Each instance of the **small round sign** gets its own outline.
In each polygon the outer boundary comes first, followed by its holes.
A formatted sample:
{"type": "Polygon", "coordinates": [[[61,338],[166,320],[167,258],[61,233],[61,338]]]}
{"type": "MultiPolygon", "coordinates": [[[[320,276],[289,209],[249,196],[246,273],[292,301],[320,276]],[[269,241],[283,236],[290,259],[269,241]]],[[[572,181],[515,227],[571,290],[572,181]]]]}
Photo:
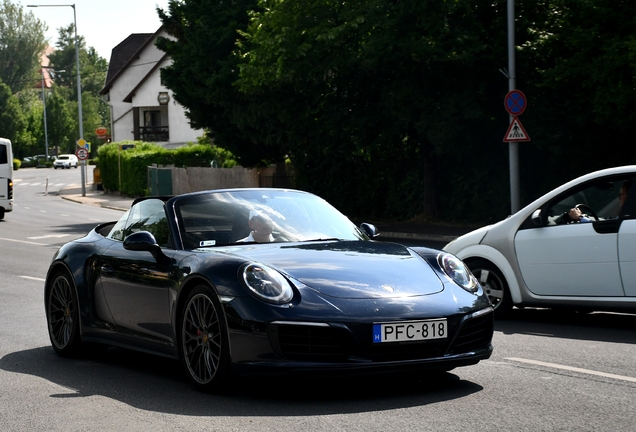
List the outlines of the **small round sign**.
{"type": "Polygon", "coordinates": [[[514,116],[518,116],[522,114],[525,110],[527,104],[525,95],[521,91],[517,90],[512,90],[505,96],[505,108],[508,113],[514,116]]]}
{"type": "Polygon", "coordinates": [[[103,136],[107,134],[108,132],[107,128],[105,127],[98,127],[95,131],[96,135],[101,136],[103,136]]]}
{"type": "Polygon", "coordinates": [[[85,148],[78,148],[76,151],[76,155],[79,160],[84,160],[88,159],[89,153],[87,149],[85,148]]]}

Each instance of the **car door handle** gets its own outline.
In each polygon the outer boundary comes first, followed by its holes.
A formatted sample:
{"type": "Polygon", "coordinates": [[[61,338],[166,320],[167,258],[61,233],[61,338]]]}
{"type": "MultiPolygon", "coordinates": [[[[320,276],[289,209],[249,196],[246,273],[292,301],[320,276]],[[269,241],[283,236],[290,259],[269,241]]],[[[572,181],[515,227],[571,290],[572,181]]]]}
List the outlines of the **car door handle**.
{"type": "Polygon", "coordinates": [[[101,268],[101,272],[107,274],[111,274],[115,272],[114,268],[110,265],[102,265],[101,268]]]}
{"type": "Polygon", "coordinates": [[[607,234],[618,233],[622,220],[620,219],[614,219],[612,220],[605,220],[592,222],[595,231],[600,234],[607,234]]]}

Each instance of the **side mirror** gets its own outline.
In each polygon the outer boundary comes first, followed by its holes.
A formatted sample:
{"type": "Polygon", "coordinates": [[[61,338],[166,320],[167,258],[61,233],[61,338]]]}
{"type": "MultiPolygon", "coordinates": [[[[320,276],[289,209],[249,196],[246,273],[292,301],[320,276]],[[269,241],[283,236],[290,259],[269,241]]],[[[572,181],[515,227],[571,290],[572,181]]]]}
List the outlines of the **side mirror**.
{"type": "Polygon", "coordinates": [[[140,231],[127,236],[124,240],[123,245],[124,249],[132,251],[146,251],[151,253],[158,263],[163,264],[169,263],[169,258],[162,252],[161,248],[157,243],[155,237],[150,232],[144,231],[140,231]]]}
{"type": "Polygon", "coordinates": [[[538,209],[533,212],[533,213],[531,217],[533,224],[540,227],[545,225],[542,219],[542,209],[538,209]]]}
{"type": "Polygon", "coordinates": [[[380,233],[373,224],[366,223],[362,223],[360,226],[360,230],[364,233],[370,238],[374,238],[380,235],[380,233]]]}

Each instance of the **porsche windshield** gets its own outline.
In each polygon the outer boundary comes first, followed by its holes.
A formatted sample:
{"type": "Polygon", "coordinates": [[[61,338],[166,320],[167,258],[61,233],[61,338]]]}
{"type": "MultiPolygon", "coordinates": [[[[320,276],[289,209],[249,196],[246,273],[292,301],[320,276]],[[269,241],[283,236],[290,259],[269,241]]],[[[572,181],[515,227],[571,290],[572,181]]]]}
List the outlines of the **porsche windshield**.
{"type": "Polygon", "coordinates": [[[184,248],[188,249],[250,243],[291,242],[332,239],[351,240],[364,240],[368,239],[352,222],[324,200],[312,194],[295,191],[271,189],[245,189],[195,194],[176,198],[174,204],[184,248]]]}

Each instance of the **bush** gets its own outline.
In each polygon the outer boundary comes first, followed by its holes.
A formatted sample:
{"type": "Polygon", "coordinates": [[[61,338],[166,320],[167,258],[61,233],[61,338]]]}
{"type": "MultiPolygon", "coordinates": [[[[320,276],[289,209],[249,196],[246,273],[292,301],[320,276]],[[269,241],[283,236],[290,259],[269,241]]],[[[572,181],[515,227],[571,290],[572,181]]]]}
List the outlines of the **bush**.
{"type": "Polygon", "coordinates": [[[13,170],[17,170],[20,169],[21,166],[23,162],[18,159],[13,159],[13,170]]]}
{"type": "Polygon", "coordinates": [[[128,196],[146,196],[148,192],[147,168],[152,165],[163,166],[173,165],[178,167],[197,166],[210,166],[215,160],[220,167],[231,167],[237,165],[233,155],[227,151],[205,144],[191,144],[172,150],[166,149],[159,145],[152,143],[129,141],[105,144],[97,150],[101,179],[104,190],[109,191],[119,191],[128,196]]]}

